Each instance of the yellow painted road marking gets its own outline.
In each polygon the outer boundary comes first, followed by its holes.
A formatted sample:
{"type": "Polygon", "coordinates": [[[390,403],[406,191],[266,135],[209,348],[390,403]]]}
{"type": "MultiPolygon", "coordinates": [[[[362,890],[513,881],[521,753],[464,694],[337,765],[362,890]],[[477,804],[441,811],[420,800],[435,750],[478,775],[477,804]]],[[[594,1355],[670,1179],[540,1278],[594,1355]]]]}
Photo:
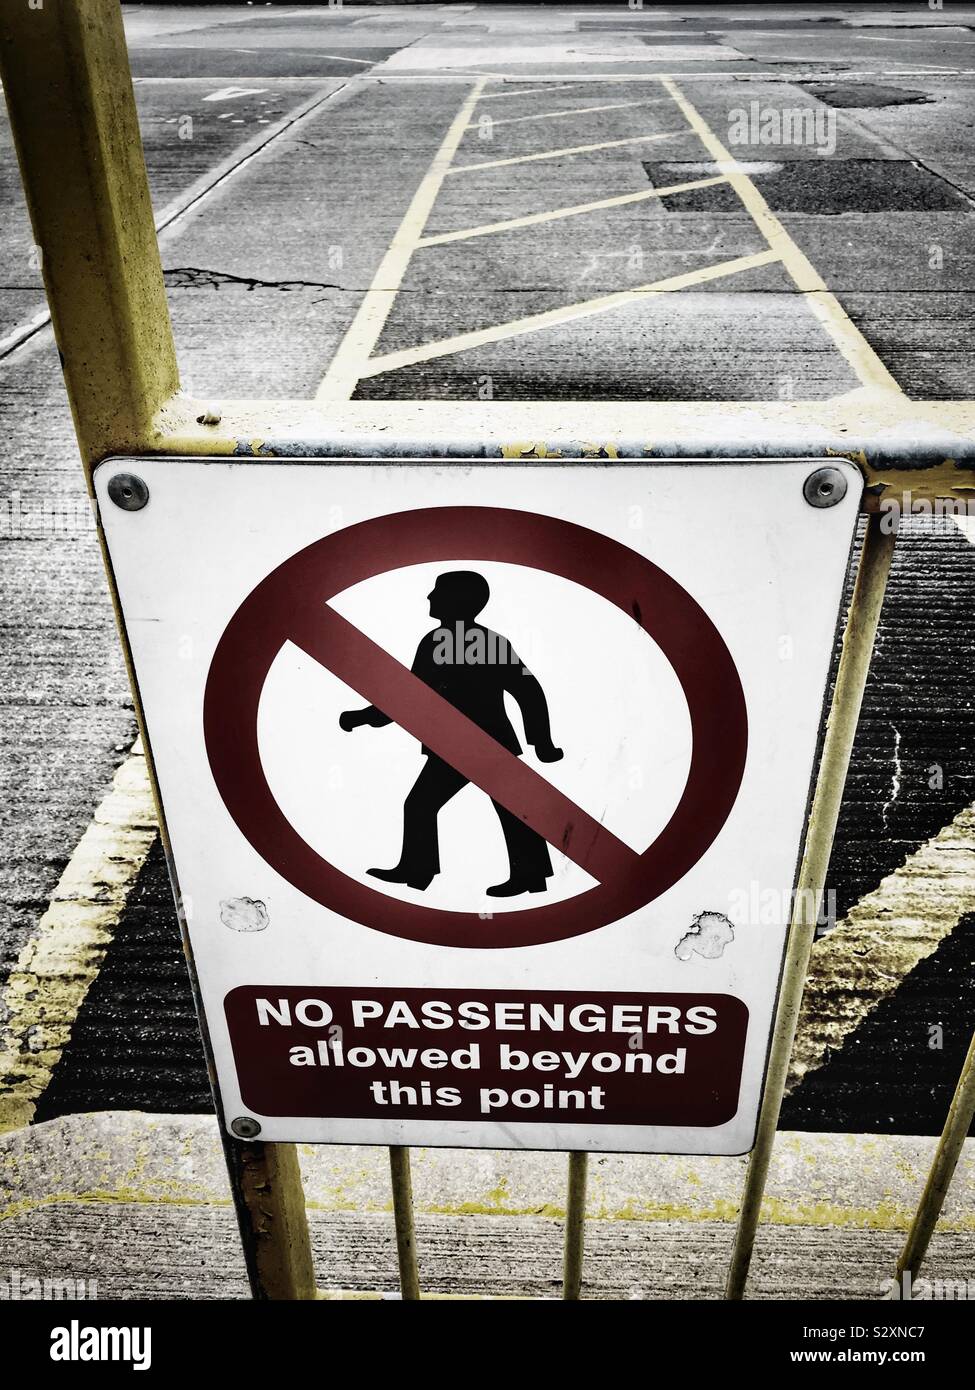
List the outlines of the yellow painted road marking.
{"type": "Polygon", "coordinates": [[[680,132],[669,132],[665,133],[652,133],[610,141],[566,147],[524,155],[478,162],[464,165],[455,165],[446,172],[448,176],[471,171],[552,159],[638,143],[664,140],[676,138],[680,132]]]}
{"type": "Polygon", "coordinates": [[[555,91],[574,89],[579,85],[575,83],[565,83],[548,87],[535,87],[524,89],[517,86],[515,82],[510,82],[506,90],[482,95],[481,102],[514,96],[532,95],[541,93],[548,94],[555,91]]]}
{"type": "Polygon", "coordinates": [[[537,224],[600,210],[639,202],[726,182],[724,175],[710,177],[653,189],[615,196],[587,203],[537,213],[462,230],[425,237],[418,242],[418,246],[427,247],[537,224]]]}
{"type": "MultiPolygon", "coordinates": [[[[493,125],[502,125],[575,116],[619,109],[627,107],[666,104],[666,98],[652,97],[589,107],[565,109],[506,118],[488,118],[493,125]]],[[[474,121],[469,128],[477,130],[479,122],[474,121]]]]}
{"type": "Polygon", "coordinates": [[[604,312],[773,262],[779,259],[777,253],[771,249],[700,268],[628,290],[617,292],[486,328],[372,358],[363,368],[361,375],[366,378],[472,348],[539,331],[581,318],[604,312]]]}
{"type": "Polygon", "coordinates": [[[73,853],[31,938],[24,946],[3,990],[0,1016],[6,1017],[0,1041],[0,1133],[28,1124],[68,1041],[76,1015],[100,966],[131,889],[157,833],[156,815],[144,756],[137,745],[115,773],[111,789],[96,811],[73,853]]]}
{"type": "MultiPolygon", "coordinates": [[[[934,953],[965,913],[975,910],[975,808],[972,804],[854,906],[846,918],[813,946],[787,1088],[792,1089],[810,1072],[822,1066],[864,1020],[917,965],[934,953]]],[[[950,1023],[950,1019],[932,1018],[932,1022],[950,1023]]]]}
{"type": "Polygon", "coordinates": [[[411,257],[421,235],[446,173],[468,125],[471,113],[483,90],[486,78],[475,83],[454,119],[426,174],[422,180],[357,312],[354,319],[340,345],[316,394],[316,400],[350,400],[385,323],[411,257]]]}
{"type": "Polygon", "coordinates": [[[662,84],[672,97],[696,134],[715,159],[729,164],[728,180],[770,247],[776,252],[788,274],[804,296],[811,310],[863,385],[902,394],[898,384],[870,345],[853,323],[813,266],[771,211],[758,189],[670,77],[662,77],[662,84]]]}

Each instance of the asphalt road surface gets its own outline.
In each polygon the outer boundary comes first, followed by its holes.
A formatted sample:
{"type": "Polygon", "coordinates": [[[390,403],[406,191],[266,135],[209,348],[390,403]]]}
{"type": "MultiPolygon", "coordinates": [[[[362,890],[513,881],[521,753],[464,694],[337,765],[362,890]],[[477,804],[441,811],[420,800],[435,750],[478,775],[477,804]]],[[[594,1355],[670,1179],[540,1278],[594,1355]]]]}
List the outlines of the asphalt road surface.
{"type": "MultiPolygon", "coordinates": [[[[183,382],[198,396],[423,399],[578,400],[821,400],[859,389],[887,373],[908,398],[949,402],[974,395],[975,6],[686,7],[430,5],[346,6],[123,6],[183,382]],[[727,189],[716,146],[729,150],[839,302],[851,352],[838,351],[784,265],[760,259],[766,244],[750,208],[727,189]],[[345,334],[422,182],[435,170],[436,195],[368,363],[349,351],[345,334]],[[805,144],[736,140],[754,107],[771,125],[797,107],[814,114],[805,144]],[[681,288],[636,306],[636,287],[677,277],[681,288]],[[470,112],[444,172],[443,143],[463,110],[470,112]]],[[[4,980],[0,1128],[86,1110],[207,1111],[211,1105],[162,853],[147,814],[122,844],[110,833],[128,785],[111,789],[116,768],[131,769],[135,723],[7,129],[0,135],[0,362],[5,448],[0,458],[3,828],[0,987],[4,980]],[[13,987],[48,952],[58,984],[40,993],[13,987]],[[96,885],[82,924],[65,869],[96,885]]],[[[975,628],[975,522],[916,518],[900,538],[829,876],[838,926],[818,944],[785,1128],[936,1134],[975,1023],[975,628]]]]}

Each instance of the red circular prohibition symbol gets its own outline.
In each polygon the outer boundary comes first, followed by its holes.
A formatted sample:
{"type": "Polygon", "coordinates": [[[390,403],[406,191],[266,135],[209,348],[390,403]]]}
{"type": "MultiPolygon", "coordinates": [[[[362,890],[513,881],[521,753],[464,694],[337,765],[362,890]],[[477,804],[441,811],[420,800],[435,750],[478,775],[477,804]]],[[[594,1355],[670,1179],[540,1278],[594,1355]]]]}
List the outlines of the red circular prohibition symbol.
{"type": "MultiPolygon", "coordinates": [[[[299,891],[342,916],[385,933],[437,945],[480,948],[528,946],[584,934],[632,914],[678,882],[712,845],[735,803],[743,774],[747,745],[747,713],[740,679],[728,647],[706,613],[684,588],[645,557],[609,537],[561,519],[503,508],[466,506],[412,510],[370,519],[316,541],[274,569],[245,599],[222,634],[211,663],[204,699],[204,734],[212,775],[232,819],[258,854],[299,891]],[[616,843],[619,870],[569,900],[501,912],[490,918],[401,901],[349,877],[316,852],[295,830],[276,803],[262,768],[257,735],[258,706],[269,668],[285,642],[315,630],[327,617],[344,624],[327,601],[350,586],[389,570],[431,562],[451,563],[496,561],[541,569],[587,587],[624,611],[656,642],[680,679],[693,725],[691,765],[682,797],[667,825],[643,854],[616,843]]],[[[318,640],[319,659],[330,665],[328,633],[318,640]]],[[[522,776],[535,776],[521,762],[522,776]]]]}

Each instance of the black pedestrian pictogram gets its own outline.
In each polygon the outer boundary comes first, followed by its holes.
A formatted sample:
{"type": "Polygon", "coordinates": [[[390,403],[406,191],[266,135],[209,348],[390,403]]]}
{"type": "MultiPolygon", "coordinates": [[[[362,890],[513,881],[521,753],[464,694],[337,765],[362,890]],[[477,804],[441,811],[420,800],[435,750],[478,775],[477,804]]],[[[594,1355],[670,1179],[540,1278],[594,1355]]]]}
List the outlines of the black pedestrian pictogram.
{"type": "MultiPolygon", "coordinates": [[[[430,614],[441,625],[421,638],[411,669],[413,673],[515,756],[523,751],[505,708],[504,695],[509,692],[519,705],[527,741],[542,762],[556,762],[564,755],[552,742],[547,701],[539,683],[522,662],[507,639],[475,621],[489,600],[490,588],[483,576],[472,571],[454,571],[439,576],[429,596],[430,614]]],[[[423,744],[426,761],[404,803],[403,843],[399,861],[392,869],[369,869],[373,877],[425,891],[440,870],[438,813],[470,780],[423,744]]],[[[486,890],[490,896],[504,897],[543,892],[553,872],[548,844],[540,834],[493,798],[509,857],[509,879],[486,890]]],[[[394,721],[374,705],[340,715],[340,726],[347,732],[365,724],[380,728],[394,721]]]]}

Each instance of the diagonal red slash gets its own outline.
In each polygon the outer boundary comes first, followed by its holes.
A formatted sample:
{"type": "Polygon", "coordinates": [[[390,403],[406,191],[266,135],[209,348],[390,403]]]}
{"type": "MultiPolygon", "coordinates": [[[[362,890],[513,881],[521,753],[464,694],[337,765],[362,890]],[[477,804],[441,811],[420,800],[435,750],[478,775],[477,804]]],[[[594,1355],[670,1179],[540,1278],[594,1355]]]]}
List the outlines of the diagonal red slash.
{"type": "Polygon", "coordinates": [[[485,792],[515,814],[564,855],[601,882],[618,882],[635,871],[640,856],[520,759],[505,748],[328,604],[309,613],[303,613],[288,633],[291,641],[319,664],[323,665],[485,792]]]}

